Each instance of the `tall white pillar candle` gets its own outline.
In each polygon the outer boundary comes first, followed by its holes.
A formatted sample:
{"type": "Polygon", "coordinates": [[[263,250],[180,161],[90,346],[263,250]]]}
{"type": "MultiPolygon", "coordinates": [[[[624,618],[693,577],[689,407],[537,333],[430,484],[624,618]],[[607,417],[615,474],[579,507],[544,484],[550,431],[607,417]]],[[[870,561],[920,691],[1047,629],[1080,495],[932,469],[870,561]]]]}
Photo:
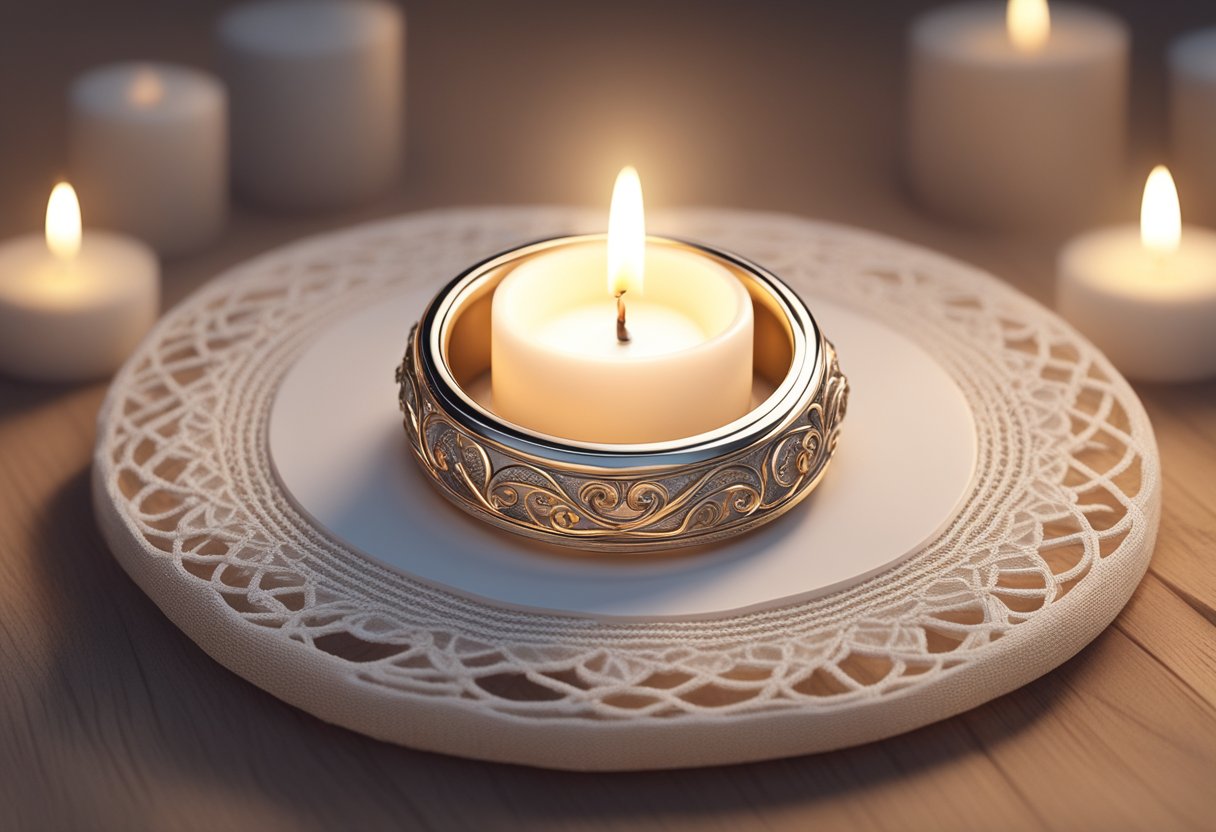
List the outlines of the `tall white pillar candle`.
{"type": "Polygon", "coordinates": [[[49,381],[79,381],[107,376],[119,366],[155,321],[159,304],[159,272],[155,255],[147,245],[128,237],[96,231],[81,233],[79,205],[70,186],[58,185],[48,205],[45,235],[29,235],[0,243],[0,372],[21,378],[49,381]]]}
{"type": "Polygon", "coordinates": [[[1054,3],[1048,12],[1045,0],[1013,0],[1008,4],[997,2],[968,3],[930,11],[917,19],[910,31],[910,92],[906,160],[910,184],[923,202],[939,212],[970,223],[995,227],[1045,227],[1088,220],[1118,185],[1125,155],[1128,37],[1126,26],[1109,14],[1081,6],[1054,3]]]}
{"type": "Polygon", "coordinates": [[[491,368],[493,407],[498,415],[525,428],[562,439],[609,444],[641,444],[678,440],[720,428],[747,413],[751,403],[753,368],[753,311],[750,296],[740,280],[718,261],[689,246],[645,237],[641,187],[634,169],[624,169],[614,190],[607,241],[574,240],[521,262],[502,280],[494,294],[491,312],[491,368]]]}
{"type": "Polygon", "coordinates": [[[194,252],[216,237],[226,221],[229,180],[227,164],[227,98],[222,85],[214,77],[189,68],[165,64],[127,63],[98,68],[76,79],[69,92],[69,168],[94,223],[140,237],[163,255],[172,256],[194,252]]]}
{"type": "Polygon", "coordinates": [[[1183,196],[1188,211],[1208,222],[1216,222],[1216,26],[1182,36],[1171,45],[1168,55],[1170,86],[1170,100],[1172,163],[1186,187],[1183,196]]]}
{"type": "Polygon", "coordinates": [[[1157,168],[1146,183],[1141,224],[1102,229],[1077,237],[1062,250],[1059,260],[1058,305],[1060,313],[1091,339],[1126,376],[1139,380],[1168,382],[1196,380],[1216,375],[1216,233],[1191,226],[1182,226],[1174,184],[1165,168],[1157,168]]]}
{"type": "Polygon", "coordinates": [[[220,20],[217,32],[222,70],[231,95],[233,175],[238,194],[271,207],[289,210],[325,210],[355,203],[387,188],[398,176],[403,148],[404,70],[404,18],[399,8],[380,0],[265,0],[231,9],[220,20]]]}

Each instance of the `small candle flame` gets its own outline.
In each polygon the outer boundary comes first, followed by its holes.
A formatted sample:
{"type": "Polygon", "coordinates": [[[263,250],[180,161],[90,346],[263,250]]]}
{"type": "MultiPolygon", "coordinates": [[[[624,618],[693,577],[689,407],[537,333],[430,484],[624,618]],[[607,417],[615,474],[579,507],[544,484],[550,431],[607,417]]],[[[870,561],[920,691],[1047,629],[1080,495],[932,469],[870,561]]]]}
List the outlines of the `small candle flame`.
{"type": "Polygon", "coordinates": [[[1047,0],[1008,0],[1006,11],[1006,22],[1009,38],[1018,51],[1027,54],[1033,54],[1043,49],[1050,37],[1050,13],[1047,0]]]}
{"type": "Polygon", "coordinates": [[[163,82],[155,70],[149,67],[141,67],[136,72],[128,88],[127,92],[129,101],[138,107],[147,108],[153,107],[160,103],[164,97],[165,91],[163,82]]]}
{"type": "Polygon", "coordinates": [[[59,258],[68,259],[75,257],[81,246],[81,214],[77,194],[68,182],[60,182],[54,186],[48,201],[45,223],[45,236],[48,249],[59,258]]]}
{"type": "Polygon", "coordinates": [[[1142,244],[1147,248],[1161,255],[1170,254],[1179,248],[1181,236],[1181,221],[1179,201],[1175,183],[1167,167],[1158,164],[1151,172],[1146,182],[1142,199],[1140,223],[1142,244]]]}
{"type": "Polygon", "coordinates": [[[620,171],[616,180],[611,201],[607,240],[607,278],[610,295],[618,296],[626,292],[640,293],[643,286],[645,251],[645,232],[644,209],[640,178],[635,168],[628,166],[620,171]]]}

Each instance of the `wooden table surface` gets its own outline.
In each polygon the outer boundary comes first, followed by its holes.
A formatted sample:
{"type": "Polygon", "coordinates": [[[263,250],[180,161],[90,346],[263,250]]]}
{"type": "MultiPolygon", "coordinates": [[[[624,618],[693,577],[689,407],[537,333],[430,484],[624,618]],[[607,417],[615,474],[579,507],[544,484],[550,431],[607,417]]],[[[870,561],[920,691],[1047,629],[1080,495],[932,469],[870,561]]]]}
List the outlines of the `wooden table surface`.
{"type": "MultiPolygon", "coordinates": [[[[1138,387],[1157,431],[1165,478],[1165,512],[1150,573],[1115,624],[1070,662],[1031,685],[957,718],[890,740],[832,754],[711,770],[603,775],[557,773],[461,760],[390,746],[321,722],[278,701],[216,664],[171,625],[112,560],[94,524],[87,484],[95,416],[106,385],[37,386],[0,379],[0,828],[35,829],[741,829],[1216,828],[1216,383],[1138,387]]],[[[904,27],[920,3],[606,3],[417,1],[409,3],[409,166],[401,184],[371,204],[335,216],[283,217],[236,206],[228,229],[209,252],[165,265],[166,304],[171,304],[231,264],[297,237],[371,218],[438,205],[551,202],[605,205],[613,173],[625,161],[640,166],[651,205],[704,204],[784,211],[864,226],[939,249],[989,269],[1038,299],[1050,303],[1054,255],[1065,233],[1007,234],[963,228],[922,213],[900,188],[897,165],[904,27]]],[[[55,0],[20,4],[10,0],[0,8],[0,237],[38,229],[49,188],[64,167],[64,86],[75,73],[98,62],[139,57],[210,64],[209,28],[220,6],[180,0],[55,0]]],[[[1107,215],[1133,219],[1143,175],[1166,151],[1161,53],[1169,36],[1216,18],[1196,2],[1118,4],[1136,32],[1133,155],[1124,196],[1107,215]]]]}

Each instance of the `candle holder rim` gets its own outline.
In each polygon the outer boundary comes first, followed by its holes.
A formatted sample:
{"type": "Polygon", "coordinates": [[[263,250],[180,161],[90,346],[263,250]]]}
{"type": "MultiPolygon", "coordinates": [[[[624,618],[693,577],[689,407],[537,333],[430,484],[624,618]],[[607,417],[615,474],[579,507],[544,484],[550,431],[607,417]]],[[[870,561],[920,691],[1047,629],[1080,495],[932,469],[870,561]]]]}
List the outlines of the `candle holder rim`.
{"type": "Polygon", "coordinates": [[[647,242],[691,247],[744,272],[765,289],[783,311],[792,338],[790,366],[780,384],[765,400],[736,420],[704,433],[653,443],[597,443],[568,439],[532,431],[500,417],[473,399],[456,378],[447,362],[442,336],[455,324],[451,313],[459,311],[460,302],[496,269],[555,244],[574,244],[607,239],[603,232],[545,237],[508,248],[471,265],[449,282],[429,303],[418,324],[421,366],[431,389],[451,416],[478,435],[540,461],[556,461],[590,470],[619,469],[623,473],[706,461],[759,441],[767,435],[779,431],[791,415],[788,411],[805,390],[820,386],[825,369],[823,337],[817,322],[801,298],[776,274],[735,253],[709,245],[676,237],[647,235],[647,242]]]}

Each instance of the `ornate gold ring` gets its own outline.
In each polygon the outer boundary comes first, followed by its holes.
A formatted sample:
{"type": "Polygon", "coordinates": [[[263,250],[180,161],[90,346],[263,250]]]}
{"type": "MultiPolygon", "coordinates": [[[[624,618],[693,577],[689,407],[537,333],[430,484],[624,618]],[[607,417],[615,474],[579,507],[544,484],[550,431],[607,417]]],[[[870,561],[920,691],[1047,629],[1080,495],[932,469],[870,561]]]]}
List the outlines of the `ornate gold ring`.
{"type": "Polygon", "coordinates": [[[573,442],[535,433],[497,417],[479,393],[490,367],[490,307],[494,289],[513,265],[553,246],[604,238],[593,235],[546,240],[503,252],[463,272],[434,298],[409,334],[405,357],[395,373],[406,433],[421,470],[450,502],[480,519],[528,538],[577,550],[627,553],[709,544],[753,529],[781,515],[810,493],[823,476],[835,450],[849,389],[834,352],[802,300],[775,275],[736,255],[699,244],[651,237],[648,244],[692,248],[719,261],[737,275],[751,294],[755,316],[755,375],[770,391],[746,416],[713,431],[671,442],[631,445],[573,442]]]}

